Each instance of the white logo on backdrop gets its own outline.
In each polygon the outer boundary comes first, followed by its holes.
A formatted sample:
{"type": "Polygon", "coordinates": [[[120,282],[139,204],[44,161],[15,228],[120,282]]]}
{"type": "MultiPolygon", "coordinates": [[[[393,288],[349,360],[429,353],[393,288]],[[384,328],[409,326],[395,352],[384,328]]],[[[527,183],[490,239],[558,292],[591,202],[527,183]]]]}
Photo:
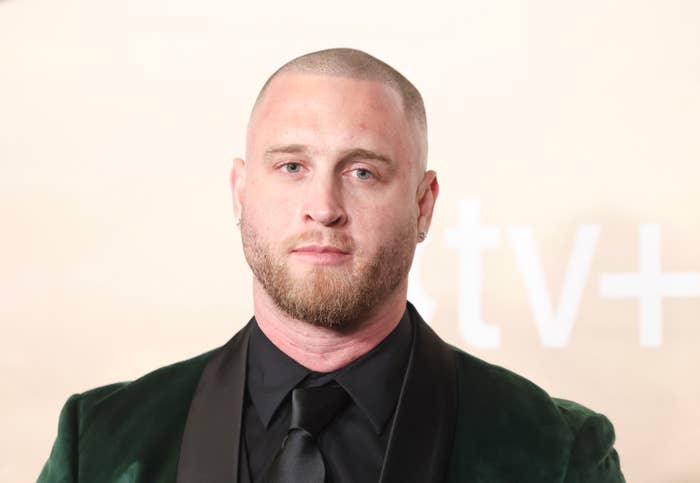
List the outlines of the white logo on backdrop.
{"type": "MultiPolygon", "coordinates": [[[[509,226],[506,230],[542,346],[563,347],[567,345],[579,311],[581,296],[586,285],[601,230],[600,225],[582,225],[577,230],[556,308],[552,302],[532,228],[525,226],[509,226]]],[[[700,297],[700,272],[663,272],[661,268],[661,227],[655,224],[642,224],[639,229],[638,272],[601,274],[599,280],[599,295],[604,298],[637,298],[640,306],[640,345],[650,347],[659,346],[662,342],[662,299],[668,297],[700,297]]],[[[457,250],[458,288],[458,321],[460,334],[466,342],[481,348],[495,348],[500,346],[501,338],[500,328],[485,321],[482,316],[481,293],[482,270],[481,250],[500,247],[502,230],[498,227],[481,225],[480,205],[478,200],[462,200],[458,206],[458,225],[446,231],[445,242],[448,247],[457,250]]],[[[425,248],[425,244],[418,246],[409,278],[409,296],[427,321],[431,320],[436,311],[437,301],[428,294],[418,275],[425,248]]]]}

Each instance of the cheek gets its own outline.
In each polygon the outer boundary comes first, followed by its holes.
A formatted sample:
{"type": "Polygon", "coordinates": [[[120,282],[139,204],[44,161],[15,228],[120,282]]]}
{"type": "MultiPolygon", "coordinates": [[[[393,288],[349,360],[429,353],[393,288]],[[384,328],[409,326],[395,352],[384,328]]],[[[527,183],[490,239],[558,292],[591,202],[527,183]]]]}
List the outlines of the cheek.
{"type": "Polygon", "coordinates": [[[376,196],[364,194],[364,196],[353,196],[351,201],[348,205],[359,219],[370,227],[390,227],[410,223],[410,220],[417,219],[418,210],[416,202],[412,195],[412,188],[407,185],[399,185],[389,190],[376,196]]]}
{"type": "Polygon", "coordinates": [[[293,203],[286,191],[280,189],[272,183],[253,178],[248,183],[246,187],[246,195],[244,203],[244,208],[247,212],[265,214],[264,216],[275,217],[277,213],[286,210],[288,211],[293,203]]]}
{"type": "Polygon", "coordinates": [[[374,246],[376,250],[381,246],[385,246],[392,245],[398,241],[405,239],[411,238],[415,232],[417,223],[413,214],[412,210],[404,209],[397,209],[398,205],[394,204],[369,208],[357,214],[357,219],[356,227],[353,231],[356,238],[360,243],[364,243],[368,246],[374,246]]]}
{"type": "Polygon", "coordinates": [[[257,195],[247,198],[243,210],[243,215],[244,221],[257,237],[272,243],[281,239],[285,232],[290,215],[284,211],[287,204],[278,202],[270,196],[264,196],[264,193],[257,193],[257,195]]]}
{"type": "Polygon", "coordinates": [[[260,207],[259,211],[263,211],[263,207],[271,212],[290,211],[295,205],[299,203],[299,195],[302,190],[287,183],[282,183],[278,178],[261,173],[253,172],[250,177],[246,187],[246,202],[250,205],[254,205],[260,207]]]}

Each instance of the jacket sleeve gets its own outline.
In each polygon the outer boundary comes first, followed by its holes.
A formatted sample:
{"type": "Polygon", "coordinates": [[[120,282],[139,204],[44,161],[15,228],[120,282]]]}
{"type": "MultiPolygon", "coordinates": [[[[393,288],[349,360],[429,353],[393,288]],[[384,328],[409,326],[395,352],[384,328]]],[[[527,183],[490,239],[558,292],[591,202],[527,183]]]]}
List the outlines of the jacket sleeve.
{"type": "Polygon", "coordinates": [[[78,482],[78,409],[79,395],[72,395],[63,407],[59,418],[58,433],[48,460],[45,464],[38,478],[37,483],[65,483],[78,482]]]}
{"type": "Polygon", "coordinates": [[[577,429],[571,451],[564,483],[624,483],[625,479],[621,471],[618,454],[613,446],[615,439],[615,432],[612,424],[604,415],[587,410],[585,412],[577,410],[580,408],[571,407],[577,421],[572,425],[577,429]]]}

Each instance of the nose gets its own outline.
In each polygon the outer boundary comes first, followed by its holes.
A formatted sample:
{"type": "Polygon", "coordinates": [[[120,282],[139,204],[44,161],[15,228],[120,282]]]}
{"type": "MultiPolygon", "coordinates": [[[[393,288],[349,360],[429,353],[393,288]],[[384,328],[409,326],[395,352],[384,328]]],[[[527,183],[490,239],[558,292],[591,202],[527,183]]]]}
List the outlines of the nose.
{"type": "Polygon", "coordinates": [[[333,227],[341,226],[347,222],[347,214],[344,208],[342,193],[340,187],[331,176],[321,176],[317,175],[309,182],[307,195],[303,210],[304,219],[307,221],[318,223],[324,226],[333,227]]]}

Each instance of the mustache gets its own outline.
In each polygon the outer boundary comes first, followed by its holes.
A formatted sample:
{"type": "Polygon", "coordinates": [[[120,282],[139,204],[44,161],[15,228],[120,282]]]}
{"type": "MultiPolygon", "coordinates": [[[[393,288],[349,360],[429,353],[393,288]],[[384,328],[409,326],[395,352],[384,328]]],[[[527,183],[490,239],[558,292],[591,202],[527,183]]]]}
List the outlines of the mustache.
{"type": "Polygon", "coordinates": [[[290,251],[302,245],[306,245],[313,244],[325,246],[332,246],[346,252],[352,252],[355,248],[354,240],[350,237],[341,233],[333,232],[325,234],[319,231],[308,231],[296,236],[292,237],[285,242],[284,246],[286,251],[290,251]]]}

